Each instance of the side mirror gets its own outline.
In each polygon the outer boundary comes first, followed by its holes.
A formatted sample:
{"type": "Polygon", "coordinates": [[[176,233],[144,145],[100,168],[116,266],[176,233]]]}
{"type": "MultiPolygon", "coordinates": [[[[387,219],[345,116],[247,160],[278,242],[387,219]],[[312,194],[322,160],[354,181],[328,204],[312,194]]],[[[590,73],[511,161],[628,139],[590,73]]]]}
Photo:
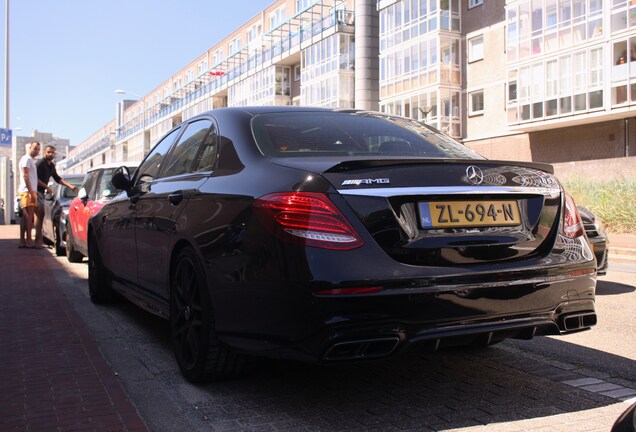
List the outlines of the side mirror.
{"type": "Polygon", "coordinates": [[[83,186],[79,191],[77,196],[78,196],[79,199],[85,202],[88,198],[88,196],[87,192],[83,186]]]}
{"type": "Polygon", "coordinates": [[[116,189],[121,190],[128,192],[131,188],[132,184],[129,171],[126,166],[121,166],[114,171],[112,175],[111,182],[116,189]]]}

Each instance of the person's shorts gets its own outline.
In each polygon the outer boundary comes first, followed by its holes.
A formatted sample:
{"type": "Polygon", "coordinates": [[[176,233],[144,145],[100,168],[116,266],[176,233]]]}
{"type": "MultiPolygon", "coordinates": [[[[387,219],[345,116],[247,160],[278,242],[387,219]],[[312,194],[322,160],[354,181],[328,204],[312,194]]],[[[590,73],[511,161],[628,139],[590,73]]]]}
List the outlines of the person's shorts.
{"type": "Polygon", "coordinates": [[[35,193],[26,192],[22,192],[19,194],[20,198],[20,204],[23,209],[29,207],[36,207],[37,205],[37,197],[35,193]]]}
{"type": "Polygon", "coordinates": [[[38,191],[37,194],[37,206],[40,207],[44,207],[45,203],[45,200],[44,193],[38,191]]]}

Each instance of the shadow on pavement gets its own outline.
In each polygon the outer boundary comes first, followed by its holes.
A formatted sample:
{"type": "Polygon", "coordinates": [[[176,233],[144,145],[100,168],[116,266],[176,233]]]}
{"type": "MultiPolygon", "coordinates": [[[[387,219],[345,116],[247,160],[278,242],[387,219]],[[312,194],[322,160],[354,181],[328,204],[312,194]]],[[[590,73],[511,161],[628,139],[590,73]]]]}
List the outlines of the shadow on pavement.
{"type": "MultiPolygon", "coordinates": [[[[189,392],[198,390],[196,400],[183,401],[182,411],[189,405],[194,405],[208,427],[235,430],[230,424],[273,426],[277,428],[297,430],[428,430],[451,429],[540,418],[589,410],[615,404],[617,400],[567,385],[561,381],[585,378],[568,370],[569,366],[561,368],[544,363],[513,349],[506,348],[505,344],[488,348],[458,348],[433,353],[409,352],[392,359],[365,363],[322,366],[270,359],[254,359],[254,368],[247,375],[231,380],[201,385],[188,384],[175,368],[158,379],[189,392]]],[[[160,345],[152,352],[166,355],[158,363],[173,362],[167,322],[144,312],[125,302],[96,309],[125,317],[138,333],[143,334],[147,344],[160,345]]],[[[600,365],[616,361],[616,356],[580,347],[574,348],[586,351],[583,355],[598,356],[600,365]]],[[[539,341],[562,345],[567,342],[538,337],[533,341],[514,341],[526,349],[539,341]]],[[[107,359],[117,368],[117,358],[107,359]]]]}
{"type": "Polygon", "coordinates": [[[621,294],[630,293],[636,291],[636,287],[624,284],[609,281],[599,280],[597,282],[596,295],[617,295],[621,294]]]}
{"type": "MultiPolygon", "coordinates": [[[[379,431],[451,429],[545,418],[546,427],[552,424],[549,418],[556,415],[584,411],[616,404],[615,399],[564,384],[563,381],[585,377],[572,371],[572,365],[560,366],[547,359],[525,353],[541,351],[541,347],[573,345],[560,340],[541,338],[530,341],[507,341],[495,347],[453,349],[434,353],[410,352],[388,360],[365,363],[318,366],[279,360],[255,359],[255,367],[246,375],[232,380],[202,385],[191,385],[181,377],[172,356],[168,322],[145,312],[126,301],[106,306],[92,306],[83,285],[86,281],[75,276],[74,287],[65,286],[64,290],[73,305],[95,335],[99,344],[115,340],[125,346],[125,355],[112,346],[100,349],[127,389],[132,389],[130,396],[151,429],[155,431],[171,430],[170,422],[163,424],[153,411],[160,405],[173,422],[194,425],[193,430],[265,430],[259,428],[301,430],[375,430],[379,431]],[[153,373],[152,386],[162,386],[139,397],[134,388],[144,384],[125,373],[133,364],[141,364],[153,373]]],[[[633,361],[575,345],[566,348],[582,355],[597,358],[599,365],[633,361]]],[[[619,294],[634,289],[621,284],[602,282],[604,294],[619,294]]]]}

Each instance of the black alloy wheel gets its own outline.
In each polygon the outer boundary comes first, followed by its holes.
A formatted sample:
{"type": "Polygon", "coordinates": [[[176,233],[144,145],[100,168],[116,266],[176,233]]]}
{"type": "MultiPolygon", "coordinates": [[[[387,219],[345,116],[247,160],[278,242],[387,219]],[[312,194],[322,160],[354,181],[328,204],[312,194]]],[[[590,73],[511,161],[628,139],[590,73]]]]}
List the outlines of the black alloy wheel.
{"type": "Polygon", "coordinates": [[[74,249],[73,244],[73,239],[71,227],[68,223],[66,227],[67,234],[66,251],[66,255],[69,262],[74,263],[80,263],[83,259],[83,255],[79,252],[74,249]]]}
{"type": "Polygon", "coordinates": [[[182,373],[189,382],[202,382],[221,379],[237,374],[243,369],[244,359],[241,355],[234,353],[224,344],[219,340],[214,330],[214,318],[211,304],[202,268],[196,255],[190,248],[185,248],[178,254],[171,277],[170,324],[172,342],[177,362],[182,373]]]}
{"type": "Polygon", "coordinates": [[[103,304],[113,302],[116,293],[112,290],[110,277],[103,265],[97,242],[97,240],[94,235],[91,235],[88,246],[89,251],[88,260],[88,273],[89,295],[92,302],[96,304],[103,304]]]}

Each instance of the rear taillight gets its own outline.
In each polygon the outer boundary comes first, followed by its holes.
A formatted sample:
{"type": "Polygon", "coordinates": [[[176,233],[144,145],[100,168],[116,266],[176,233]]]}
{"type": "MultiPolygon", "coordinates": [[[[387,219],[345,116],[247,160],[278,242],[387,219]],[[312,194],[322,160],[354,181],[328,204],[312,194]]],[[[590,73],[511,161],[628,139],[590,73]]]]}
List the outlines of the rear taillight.
{"type": "Polygon", "coordinates": [[[580,215],[572,197],[569,194],[565,193],[565,207],[564,224],[563,233],[565,237],[572,238],[577,238],[585,234],[584,225],[580,215]]]}
{"type": "Polygon", "coordinates": [[[286,241],[309,246],[338,250],[348,250],[360,247],[364,244],[359,235],[344,216],[324,194],[305,192],[270,193],[254,201],[253,206],[256,214],[263,225],[276,236],[286,241]]]}

